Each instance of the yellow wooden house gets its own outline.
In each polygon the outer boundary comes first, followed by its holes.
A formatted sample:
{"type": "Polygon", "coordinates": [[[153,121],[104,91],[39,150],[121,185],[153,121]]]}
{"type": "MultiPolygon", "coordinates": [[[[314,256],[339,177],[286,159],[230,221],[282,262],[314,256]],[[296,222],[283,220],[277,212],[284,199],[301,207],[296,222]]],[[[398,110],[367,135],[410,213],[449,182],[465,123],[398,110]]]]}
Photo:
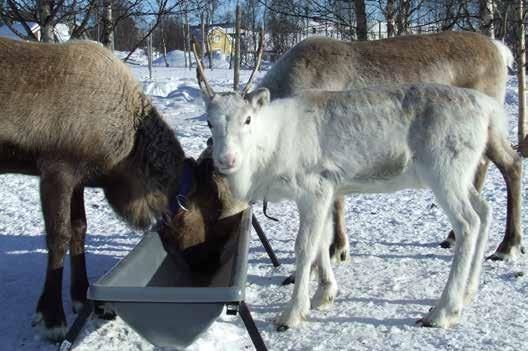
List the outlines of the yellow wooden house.
{"type": "MultiPolygon", "coordinates": [[[[234,27],[227,25],[214,25],[206,29],[207,35],[208,45],[212,53],[221,54],[227,56],[231,55],[232,50],[234,50],[234,27]]],[[[191,27],[192,33],[197,43],[201,43],[201,33],[200,26],[196,25],[191,27]]],[[[197,49],[199,54],[201,54],[199,46],[197,49]]]]}
{"type": "Polygon", "coordinates": [[[225,29],[220,27],[212,27],[208,32],[207,36],[209,48],[213,53],[219,53],[228,56],[231,54],[233,47],[233,39],[225,29]]]}

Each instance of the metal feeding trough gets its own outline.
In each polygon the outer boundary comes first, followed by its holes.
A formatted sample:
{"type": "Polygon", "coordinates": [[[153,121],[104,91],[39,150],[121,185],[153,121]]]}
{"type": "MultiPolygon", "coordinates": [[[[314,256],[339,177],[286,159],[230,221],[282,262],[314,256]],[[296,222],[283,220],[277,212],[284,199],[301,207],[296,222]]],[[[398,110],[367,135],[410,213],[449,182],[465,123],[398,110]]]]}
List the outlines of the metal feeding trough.
{"type": "Polygon", "coordinates": [[[246,281],[249,243],[252,222],[274,265],[278,265],[276,258],[250,208],[236,215],[238,223],[232,232],[228,233],[213,253],[207,251],[206,264],[194,264],[192,258],[199,256],[200,247],[193,247],[181,252],[166,251],[158,234],[154,232],[147,233],[135,248],[113,268],[89,287],[88,292],[89,302],[73,324],[65,340],[60,346],[60,350],[69,350],[85,322],[93,311],[94,302],[103,302],[110,303],[115,312],[140,335],[153,344],[161,347],[184,348],[190,345],[209,328],[227,305],[227,314],[240,314],[257,351],[267,349],[254,323],[249,310],[244,302],[246,281]]]}

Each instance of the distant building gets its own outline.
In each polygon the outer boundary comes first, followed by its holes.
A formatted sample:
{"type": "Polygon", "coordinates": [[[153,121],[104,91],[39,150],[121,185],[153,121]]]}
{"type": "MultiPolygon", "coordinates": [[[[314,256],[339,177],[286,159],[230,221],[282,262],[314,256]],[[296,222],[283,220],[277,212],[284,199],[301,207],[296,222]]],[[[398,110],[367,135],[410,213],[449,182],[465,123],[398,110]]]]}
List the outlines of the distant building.
{"type": "MultiPolygon", "coordinates": [[[[205,28],[208,44],[209,47],[213,54],[219,54],[227,56],[231,55],[231,54],[234,49],[235,28],[233,23],[221,23],[210,25],[205,28]]],[[[202,42],[201,28],[199,24],[191,27],[191,34],[199,44],[202,42]]],[[[241,35],[243,39],[246,34],[247,30],[241,29],[241,35]]],[[[200,52],[200,46],[196,49],[200,52]]]]}
{"type": "MultiPolygon", "coordinates": [[[[0,37],[5,37],[16,40],[25,40],[19,36],[17,32],[23,35],[27,35],[27,31],[22,24],[18,22],[14,22],[11,26],[14,30],[14,31],[7,25],[0,26],[0,37]]],[[[62,42],[66,41],[70,39],[70,34],[68,26],[65,24],[60,23],[55,26],[54,33],[57,41],[62,42]]],[[[27,22],[27,24],[39,42],[41,39],[41,32],[39,24],[32,22],[27,22]]]]}
{"type": "MultiPolygon", "coordinates": [[[[23,40],[17,33],[17,32],[23,35],[27,35],[27,31],[21,23],[16,22],[11,25],[14,31],[7,25],[0,26],[0,37],[6,37],[15,40],[23,40]]],[[[37,23],[31,22],[27,22],[27,24],[36,37],[40,42],[41,36],[40,27],[37,23]]]]}
{"type": "Polygon", "coordinates": [[[222,54],[226,56],[230,55],[233,49],[234,40],[233,39],[226,30],[220,27],[214,27],[209,30],[207,37],[209,48],[213,53],[222,54]]]}

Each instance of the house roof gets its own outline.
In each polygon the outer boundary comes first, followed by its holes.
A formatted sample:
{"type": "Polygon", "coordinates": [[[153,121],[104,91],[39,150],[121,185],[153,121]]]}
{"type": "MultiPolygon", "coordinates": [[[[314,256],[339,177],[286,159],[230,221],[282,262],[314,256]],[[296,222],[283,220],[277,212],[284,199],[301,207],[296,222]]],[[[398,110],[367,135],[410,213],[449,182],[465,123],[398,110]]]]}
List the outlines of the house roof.
{"type": "MultiPolygon", "coordinates": [[[[221,30],[230,36],[234,35],[236,30],[235,26],[233,23],[225,22],[226,23],[222,23],[212,24],[208,26],[206,24],[205,29],[208,34],[212,30],[216,28],[221,30]]],[[[199,24],[197,25],[190,26],[191,32],[194,37],[199,41],[201,41],[202,40],[201,35],[201,27],[199,24]]],[[[248,31],[242,28],[241,29],[241,34],[243,34],[247,32],[248,31]]]]}
{"type": "MultiPolygon", "coordinates": [[[[70,35],[69,28],[66,24],[60,23],[55,25],[54,32],[59,42],[63,42],[70,39],[70,35]]],[[[0,26],[0,36],[5,37],[16,40],[23,40],[6,25],[2,25],[4,26],[0,26]]],[[[26,34],[26,31],[23,25],[19,22],[14,22],[11,26],[18,32],[22,34],[26,34]]],[[[40,31],[40,25],[34,22],[26,22],[34,34],[40,31]]]]}
{"type": "MultiPolygon", "coordinates": [[[[4,26],[0,26],[0,35],[1,37],[5,37],[16,40],[21,40],[21,38],[6,25],[2,25],[4,26]]],[[[26,31],[24,27],[21,23],[17,22],[16,22],[11,25],[14,29],[22,34],[26,34],[26,31]]],[[[31,29],[33,33],[35,33],[39,31],[40,27],[37,23],[33,22],[27,22],[28,25],[31,29]]]]}

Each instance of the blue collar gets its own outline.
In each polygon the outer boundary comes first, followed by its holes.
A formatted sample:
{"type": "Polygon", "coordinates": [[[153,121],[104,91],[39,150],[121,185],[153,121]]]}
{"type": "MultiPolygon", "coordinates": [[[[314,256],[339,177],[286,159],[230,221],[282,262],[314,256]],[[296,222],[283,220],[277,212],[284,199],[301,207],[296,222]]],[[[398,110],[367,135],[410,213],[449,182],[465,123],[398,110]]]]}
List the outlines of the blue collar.
{"type": "Polygon", "coordinates": [[[191,159],[185,159],[184,161],[182,174],[179,187],[176,193],[172,195],[169,200],[168,213],[162,216],[161,223],[162,227],[166,226],[172,219],[172,218],[182,210],[186,211],[187,201],[187,196],[192,189],[193,181],[193,172],[192,168],[191,159]]]}

